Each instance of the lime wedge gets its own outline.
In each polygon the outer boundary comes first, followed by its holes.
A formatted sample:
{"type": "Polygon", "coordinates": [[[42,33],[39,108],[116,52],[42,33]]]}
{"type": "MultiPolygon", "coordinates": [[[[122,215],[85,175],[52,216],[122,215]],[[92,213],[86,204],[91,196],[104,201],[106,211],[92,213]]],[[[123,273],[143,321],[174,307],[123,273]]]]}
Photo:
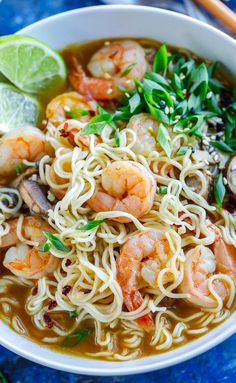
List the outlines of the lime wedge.
{"type": "Polygon", "coordinates": [[[12,35],[0,37],[0,71],[10,82],[23,91],[31,93],[42,93],[51,88],[58,88],[62,87],[66,79],[66,66],[61,56],[55,51],[43,43],[30,37],[18,35],[12,35]]]}
{"type": "Polygon", "coordinates": [[[19,91],[12,85],[5,83],[0,83],[0,133],[6,133],[13,129],[23,127],[29,125],[33,125],[35,126],[39,118],[40,110],[40,106],[38,102],[35,98],[23,93],[19,91]]]}

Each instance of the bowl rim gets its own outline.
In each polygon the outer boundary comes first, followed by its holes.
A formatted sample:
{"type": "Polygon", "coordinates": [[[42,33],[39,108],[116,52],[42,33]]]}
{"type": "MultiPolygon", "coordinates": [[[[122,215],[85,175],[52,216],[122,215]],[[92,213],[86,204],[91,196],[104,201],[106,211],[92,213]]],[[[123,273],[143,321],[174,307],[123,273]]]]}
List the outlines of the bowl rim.
{"type": "MultiPolygon", "coordinates": [[[[64,371],[87,375],[108,376],[117,375],[127,375],[143,373],[169,367],[188,360],[208,350],[217,345],[232,335],[236,332],[236,320],[223,331],[219,331],[217,335],[185,352],[168,358],[168,352],[165,353],[167,356],[166,360],[151,362],[147,360],[151,357],[147,357],[141,358],[146,360],[144,365],[133,365],[129,362],[115,362],[116,367],[112,368],[105,368],[93,367],[93,359],[91,359],[91,367],[83,367],[83,357],[76,356],[79,365],[69,365],[68,361],[62,362],[57,361],[56,358],[48,358],[42,354],[33,353],[29,346],[23,347],[23,343],[27,343],[28,345],[32,345],[32,348],[43,350],[49,348],[40,345],[25,338],[23,342],[17,342],[22,336],[16,333],[1,320],[0,326],[7,328],[6,333],[9,330],[16,339],[15,343],[3,336],[4,332],[0,332],[0,341],[1,345],[23,357],[42,365],[64,371]]],[[[16,32],[16,34],[29,34],[32,27],[41,27],[48,22],[72,15],[81,14],[94,13],[92,12],[101,13],[107,10],[126,10],[140,12],[147,11],[180,19],[196,25],[217,35],[221,38],[223,42],[227,41],[236,48],[236,40],[219,30],[203,22],[182,14],[163,9],[145,6],[133,5],[100,5],[88,7],[78,8],[57,14],[43,19],[29,25],[16,32]]],[[[53,355],[61,354],[56,351],[52,351],[53,355]]],[[[206,338],[207,334],[199,338],[200,339],[206,338]]],[[[228,318],[222,325],[216,326],[218,328],[228,321],[228,318]]],[[[212,334],[215,330],[211,330],[208,334],[212,334]]],[[[180,346],[180,351],[185,346],[180,346]]],[[[108,367],[111,362],[106,362],[108,367]]],[[[101,361],[96,358],[98,364],[101,361]]],[[[198,342],[193,340],[191,343],[198,342]]],[[[68,354],[64,356],[72,356],[68,354]]]]}

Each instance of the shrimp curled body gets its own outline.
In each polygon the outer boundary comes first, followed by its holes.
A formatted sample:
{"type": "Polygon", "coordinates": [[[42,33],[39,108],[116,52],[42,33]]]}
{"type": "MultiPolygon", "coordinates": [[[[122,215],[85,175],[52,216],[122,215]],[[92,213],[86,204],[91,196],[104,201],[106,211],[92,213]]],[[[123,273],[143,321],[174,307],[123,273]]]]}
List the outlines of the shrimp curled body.
{"type": "Polygon", "coordinates": [[[22,225],[22,236],[26,239],[37,243],[37,246],[30,246],[19,240],[17,233],[17,227],[18,219],[12,219],[6,222],[10,225],[9,233],[0,238],[0,249],[7,249],[4,259],[3,265],[12,272],[15,276],[31,279],[38,279],[53,272],[58,265],[58,259],[48,252],[39,253],[38,246],[46,240],[42,231],[52,232],[52,228],[43,220],[32,216],[24,217],[22,225]]]}
{"type": "Polygon", "coordinates": [[[46,137],[39,129],[32,127],[21,129],[17,129],[11,132],[6,134],[1,138],[0,145],[0,178],[1,182],[6,183],[4,180],[8,181],[8,179],[14,177],[16,174],[16,166],[22,163],[23,160],[33,161],[37,161],[45,154],[50,153],[50,147],[46,141],[46,137]]]}
{"type": "Polygon", "coordinates": [[[143,78],[148,66],[143,48],[137,42],[128,40],[114,41],[109,45],[101,48],[93,55],[88,65],[88,69],[94,77],[88,77],[83,70],[81,66],[74,56],[71,61],[72,66],[69,77],[73,87],[82,94],[90,95],[92,97],[97,100],[111,100],[121,98],[122,92],[117,88],[120,86],[128,90],[134,89],[134,85],[133,78],[140,80],[143,78]]]}
{"type": "MultiPolygon", "coordinates": [[[[131,161],[115,161],[105,168],[102,173],[102,186],[104,190],[97,190],[94,194],[88,201],[89,206],[96,212],[109,211],[114,211],[116,210],[126,212],[132,214],[134,217],[139,218],[149,212],[153,204],[156,187],[155,182],[151,174],[147,171],[145,167],[139,163],[131,161]]],[[[123,217],[113,218],[113,220],[123,223],[130,222],[130,219],[123,217]]]]}
{"type": "MultiPolygon", "coordinates": [[[[210,276],[216,271],[217,267],[216,259],[215,255],[210,248],[205,246],[199,245],[194,248],[190,250],[186,253],[186,260],[184,270],[184,276],[179,288],[182,293],[190,294],[190,296],[187,300],[190,304],[196,306],[206,308],[215,308],[217,304],[209,289],[209,284],[208,284],[210,276]]],[[[228,294],[228,289],[225,283],[221,280],[214,280],[214,289],[223,301],[227,298],[228,294]]]]}
{"type": "MultiPolygon", "coordinates": [[[[136,234],[130,237],[123,247],[123,248],[117,260],[117,279],[123,293],[124,304],[130,312],[136,310],[141,306],[143,300],[142,296],[138,289],[141,277],[151,285],[153,285],[158,276],[159,271],[165,266],[170,257],[171,253],[168,241],[163,231],[154,229],[150,229],[150,230],[136,234]],[[155,273],[152,272],[155,268],[155,273]],[[149,274],[147,271],[149,268],[149,274]]],[[[138,324],[147,331],[151,331],[155,325],[151,314],[147,314],[137,319],[138,324]]]]}

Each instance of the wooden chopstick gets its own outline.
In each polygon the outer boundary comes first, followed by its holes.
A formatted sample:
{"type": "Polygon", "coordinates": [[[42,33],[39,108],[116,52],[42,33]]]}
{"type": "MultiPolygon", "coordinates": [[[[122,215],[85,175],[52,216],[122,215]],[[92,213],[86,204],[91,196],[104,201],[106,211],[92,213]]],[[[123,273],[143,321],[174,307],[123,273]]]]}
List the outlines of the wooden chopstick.
{"type": "Polygon", "coordinates": [[[218,0],[194,0],[203,7],[219,20],[225,25],[231,29],[235,34],[236,32],[236,13],[234,12],[225,5],[222,1],[218,0]]]}

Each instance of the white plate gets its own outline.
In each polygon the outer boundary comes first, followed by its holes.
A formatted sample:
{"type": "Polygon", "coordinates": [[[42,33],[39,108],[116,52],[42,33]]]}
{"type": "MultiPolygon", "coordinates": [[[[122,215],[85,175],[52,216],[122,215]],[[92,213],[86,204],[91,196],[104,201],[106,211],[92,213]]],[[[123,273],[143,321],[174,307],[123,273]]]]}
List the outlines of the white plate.
{"type": "MultiPolygon", "coordinates": [[[[133,37],[145,37],[167,42],[172,45],[188,48],[199,55],[214,60],[218,60],[224,63],[236,78],[236,43],[233,39],[219,31],[200,22],[185,16],[167,11],[153,8],[133,6],[100,6],[76,10],[60,14],[38,22],[20,31],[19,33],[30,35],[39,39],[58,49],[62,48],[68,44],[99,38],[128,36],[133,37]]],[[[141,373],[166,367],[182,362],[210,349],[224,340],[236,331],[236,312],[229,319],[206,335],[175,350],[161,354],[127,362],[108,362],[78,357],[57,353],[47,348],[42,347],[15,333],[0,321],[0,341],[2,345],[22,356],[49,367],[82,374],[97,375],[120,375],[141,373]]]]}

